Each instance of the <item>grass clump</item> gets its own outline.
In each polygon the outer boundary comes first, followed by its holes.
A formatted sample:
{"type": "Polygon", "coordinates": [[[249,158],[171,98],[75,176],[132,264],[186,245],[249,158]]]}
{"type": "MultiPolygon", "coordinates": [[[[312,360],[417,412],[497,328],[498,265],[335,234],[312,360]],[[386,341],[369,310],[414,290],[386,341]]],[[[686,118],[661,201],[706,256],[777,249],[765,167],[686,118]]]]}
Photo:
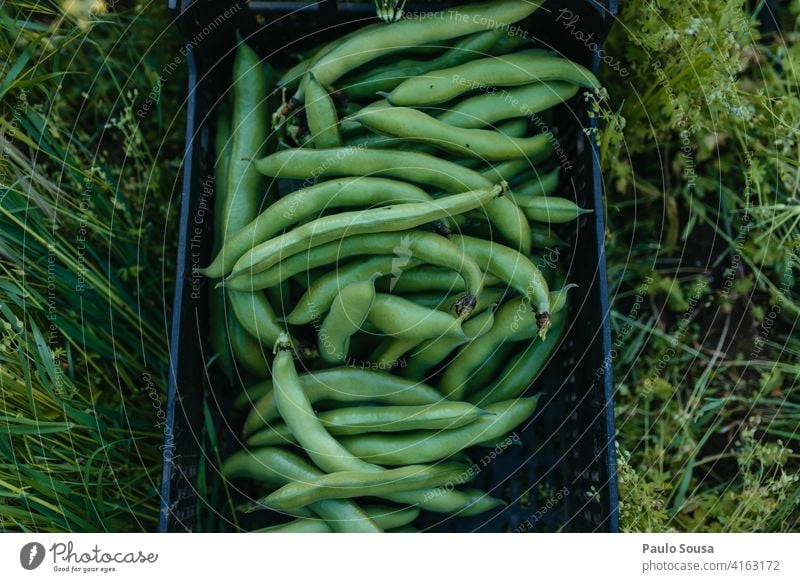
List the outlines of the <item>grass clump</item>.
{"type": "MultiPolygon", "coordinates": [[[[2,155],[0,162],[0,531],[138,531],[155,529],[158,512],[167,365],[167,325],[171,295],[174,214],[170,197],[180,151],[180,111],[161,110],[146,120],[136,118],[137,100],[151,92],[161,57],[177,50],[173,33],[157,36],[168,19],[162,6],[145,15],[139,9],[80,2],[66,4],[7,2],[0,9],[0,47],[5,65],[0,76],[2,155]],[[164,140],[162,136],[173,115],[177,121],[164,140]]],[[[161,89],[165,101],[180,104],[181,74],[161,89]]]]}
{"type": "Polygon", "coordinates": [[[735,0],[678,3],[653,0],[626,1],[606,49],[619,59],[627,75],[610,70],[604,80],[617,110],[598,110],[606,123],[599,137],[607,180],[609,265],[614,307],[612,318],[618,354],[614,362],[618,429],[623,529],[634,531],[792,531],[798,529],[798,419],[800,363],[797,344],[800,231],[800,147],[800,38],[795,11],[771,14],[763,1],[751,11],[746,3],[735,0]]]}

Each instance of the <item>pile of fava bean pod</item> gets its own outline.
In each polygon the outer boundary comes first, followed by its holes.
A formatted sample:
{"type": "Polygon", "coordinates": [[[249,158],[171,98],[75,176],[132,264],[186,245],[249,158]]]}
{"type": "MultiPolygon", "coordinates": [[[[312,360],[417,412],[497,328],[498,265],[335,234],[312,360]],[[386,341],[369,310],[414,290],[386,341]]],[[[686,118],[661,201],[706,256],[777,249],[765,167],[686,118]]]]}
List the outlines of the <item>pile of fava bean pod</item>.
{"type": "Polygon", "coordinates": [[[550,226],[574,220],[585,211],[557,194],[560,173],[552,155],[556,138],[532,120],[581,91],[599,90],[597,79],[586,68],[532,45],[511,27],[536,16],[534,3],[495,1],[452,8],[442,13],[368,25],[314,49],[279,77],[244,41],[237,47],[229,102],[220,108],[216,145],[215,245],[213,262],[201,272],[212,280],[210,324],[215,361],[229,378],[244,378],[247,387],[236,404],[246,415],[243,438],[247,447],[224,460],[221,473],[228,479],[245,479],[261,491],[239,509],[264,515],[263,532],[354,532],[411,531],[421,511],[470,517],[501,508],[505,501],[473,486],[470,455],[484,455],[480,447],[501,450],[531,420],[538,399],[528,390],[560,342],[567,323],[567,283],[558,265],[544,256],[561,245],[550,226]]]}

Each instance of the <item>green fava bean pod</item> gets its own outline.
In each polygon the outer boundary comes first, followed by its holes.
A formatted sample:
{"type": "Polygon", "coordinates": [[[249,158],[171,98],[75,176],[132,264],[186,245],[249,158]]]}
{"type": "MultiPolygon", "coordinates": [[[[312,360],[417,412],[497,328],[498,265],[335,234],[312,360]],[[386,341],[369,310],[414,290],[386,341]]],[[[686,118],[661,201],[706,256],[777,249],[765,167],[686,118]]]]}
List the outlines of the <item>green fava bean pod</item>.
{"type": "Polygon", "coordinates": [[[287,335],[283,334],[276,344],[276,353],[273,365],[273,380],[275,403],[288,428],[315,464],[325,472],[332,473],[343,471],[374,471],[374,467],[368,463],[358,460],[353,460],[350,454],[334,439],[326,431],[314,412],[309,399],[301,385],[293,361],[293,353],[287,335]]]}
{"type": "MultiPolygon", "coordinates": [[[[241,451],[228,458],[222,465],[221,472],[227,479],[240,478],[250,478],[273,485],[282,486],[294,480],[307,480],[320,476],[321,472],[299,456],[279,448],[270,447],[249,451],[241,451]]],[[[377,533],[383,531],[373,520],[354,503],[348,500],[326,500],[314,504],[310,507],[314,512],[323,517],[334,531],[357,533],[377,533]]]]}
{"type": "MultiPolygon", "coordinates": [[[[541,336],[537,318],[532,314],[526,298],[517,298],[503,305],[495,315],[494,325],[488,332],[472,341],[461,350],[446,369],[440,382],[440,388],[449,399],[461,399],[474,381],[481,377],[480,368],[503,350],[504,345],[513,342],[526,340],[541,336]]],[[[552,305],[554,306],[554,314],[562,311],[566,304],[568,291],[575,286],[569,285],[551,294],[552,305]]]]}
{"type": "Polygon", "coordinates": [[[343,435],[361,434],[371,432],[399,432],[422,429],[451,429],[467,425],[484,416],[488,413],[468,403],[443,401],[437,403],[418,406],[382,406],[343,408],[322,413],[321,421],[332,434],[343,435]]]}
{"type": "MultiPolygon", "coordinates": [[[[429,265],[418,266],[414,261],[410,261],[406,266],[397,268],[395,274],[385,276],[377,281],[377,287],[379,291],[401,294],[437,291],[444,291],[456,293],[465,291],[465,284],[463,278],[454,271],[429,265]]],[[[500,280],[492,275],[484,276],[484,287],[499,284],[500,280]]]]}
{"type": "MultiPolygon", "coordinates": [[[[273,377],[276,407],[290,431],[318,467],[328,473],[344,472],[379,473],[384,471],[381,467],[364,461],[352,455],[335,439],[326,430],[315,414],[307,395],[301,386],[293,361],[288,336],[284,334],[276,344],[276,355],[273,365],[273,377]]],[[[428,488],[410,491],[390,492],[381,493],[380,496],[393,502],[416,506],[433,511],[463,511],[471,509],[463,504],[464,498],[449,492],[436,496],[428,488]]]]}
{"type": "Polygon", "coordinates": [[[317,49],[313,54],[302,60],[296,65],[290,68],[278,81],[278,86],[290,90],[298,88],[310,68],[315,64],[323,57],[327,55],[339,46],[353,37],[364,34],[368,31],[384,27],[383,23],[376,23],[355,30],[352,32],[337,38],[317,49]]]}
{"type": "Polygon", "coordinates": [[[516,338],[520,340],[535,336],[537,325],[535,317],[532,313],[527,298],[516,298],[502,305],[495,315],[494,323],[491,329],[486,333],[465,345],[447,367],[440,382],[440,388],[447,397],[453,400],[460,400],[466,392],[469,381],[477,369],[496,352],[503,343],[512,341],[516,338]]]}
{"type": "MultiPolygon", "coordinates": [[[[529,16],[539,7],[539,2],[523,2],[507,0],[473,4],[461,7],[455,7],[438,13],[408,17],[389,26],[367,30],[360,34],[355,34],[316,62],[311,70],[323,86],[329,86],[349,72],[375,59],[405,50],[410,46],[434,43],[464,36],[489,29],[502,29],[529,16]]],[[[297,101],[303,102],[302,91],[294,96],[297,101]]]]}
{"type": "Polygon", "coordinates": [[[591,89],[598,89],[601,85],[592,72],[580,65],[561,57],[521,52],[501,57],[491,57],[473,61],[462,65],[428,73],[425,77],[406,80],[385,97],[394,106],[415,107],[433,105],[449,101],[471,90],[490,87],[510,87],[548,81],[564,81],[591,89]]]}
{"type": "MultiPolygon", "coordinates": [[[[489,413],[469,404],[461,402],[442,402],[423,406],[366,406],[336,409],[319,413],[319,419],[331,435],[350,435],[381,432],[401,432],[414,430],[453,429],[469,424],[489,413]]],[[[286,424],[275,424],[257,432],[247,439],[247,443],[250,447],[273,446],[296,442],[286,424]]]]}
{"type": "Polygon", "coordinates": [[[512,187],[509,195],[517,205],[522,206],[530,205],[526,202],[535,197],[547,196],[555,192],[559,183],[560,166],[545,174],[541,175],[537,173],[520,181],[512,187]]]}
{"type": "Polygon", "coordinates": [[[385,370],[389,370],[396,367],[405,365],[405,361],[402,356],[415,347],[423,340],[413,339],[402,339],[388,338],[382,342],[378,346],[369,357],[369,361],[373,363],[378,369],[385,370]]]}
{"type": "Polygon", "coordinates": [[[479,406],[486,406],[500,401],[517,398],[533,383],[544,368],[560,344],[566,329],[566,316],[564,311],[554,314],[551,330],[546,339],[542,341],[535,340],[529,343],[527,347],[514,356],[494,383],[474,394],[467,399],[479,406]]]}
{"type": "Polygon", "coordinates": [[[200,272],[209,277],[218,278],[228,274],[237,260],[255,245],[260,244],[293,225],[330,208],[359,206],[365,207],[429,201],[431,197],[423,190],[411,184],[395,180],[367,177],[348,177],[327,181],[304,188],[281,198],[235,234],[218,253],[211,265],[200,272]]]}
{"type": "MultiPolygon", "coordinates": [[[[394,177],[432,186],[453,193],[462,192],[466,189],[478,189],[490,187],[492,182],[477,172],[448,161],[422,153],[398,151],[372,150],[350,147],[321,150],[299,148],[277,152],[253,163],[260,173],[274,177],[305,179],[309,176],[369,175],[394,177]]],[[[531,235],[528,220],[519,208],[505,197],[498,197],[484,208],[486,214],[499,233],[516,248],[526,253],[530,251],[531,235]]]]}
{"type": "Polygon", "coordinates": [[[227,328],[231,351],[235,357],[235,364],[240,366],[247,372],[253,376],[260,379],[269,377],[270,372],[269,363],[265,355],[262,351],[262,344],[252,335],[244,329],[235,317],[228,319],[227,328]]]}
{"type": "Polygon", "coordinates": [[[503,186],[494,186],[450,196],[437,200],[341,213],[316,219],[279,236],[258,245],[243,255],[236,263],[230,276],[231,280],[245,273],[255,273],[266,270],[293,254],[348,236],[381,232],[408,230],[427,223],[489,205],[490,201],[502,195],[503,186]]]}
{"type": "Polygon", "coordinates": [[[483,288],[484,276],[476,262],[445,237],[430,232],[418,231],[358,235],[317,247],[283,261],[275,267],[251,277],[243,277],[223,284],[227,287],[238,290],[261,289],[275,285],[290,277],[317,267],[332,264],[348,258],[375,255],[396,255],[400,269],[405,261],[415,259],[458,272],[464,278],[467,297],[479,297],[483,288]]]}
{"type": "MultiPolygon", "coordinates": [[[[459,299],[457,295],[444,294],[440,293],[416,293],[405,295],[405,298],[421,306],[446,312],[450,312],[454,310],[456,304],[459,299]]],[[[504,299],[507,290],[496,288],[487,288],[481,295],[475,307],[474,311],[481,312],[488,308],[493,308],[504,299]]]]}
{"type": "Polygon", "coordinates": [[[570,222],[585,214],[593,211],[581,208],[570,200],[566,199],[547,196],[538,196],[528,199],[520,200],[520,206],[525,214],[529,219],[541,222],[553,224],[558,224],[570,222]]]}
{"type": "Polygon", "coordinates": [[[544,160],[553,152],[550,135],[542,134],[528,138],[511,137],[498,131],[481,129],[464,129],[447,124],[421,111],[405,107],[393,107],[382,104],[366,108],[353,117],[374,132],[420,142],[461,155],[471,156],[488,161],[496,161],[525,158],[531,163],[536,163],[544,160]]]}
{"type": "Polygon", "coordinates": [[[474,307],[476,302],[474,298],[466,298],[456,305],[457,318],[438,310],[427,309],[400,297],[388,294],[377,294],[367,319],[373,325],[381,332],[398,339],[422,340],[439,337],[464,337],[464,332],[461,327],[462,320],[467,317],[474,307]]]}
{"type": "Polygon", "coordinates": [[[473,340],[490,331],[494,323],[494,308],[489,308],[464,324],[465,338],[437,338],[423,342],[410,355],[408,364],[402,373],[405,377],[423,380],[428,370],[444,361],[455,349],[469,341],[473,340]]]}
{"type": "Polygon", "coordinates": [[[520,160],[512,160],[501,162],[486,169],[481,172],[482,175],[491,181],[504,181],[509,182],[524,170],[530,167],[530,162],[525,158],[520,160]]]}
{"type": "MultiPolygon", "coordinates": [[[[363,511],[377,526],[385,531],[407,526],[419,516],[420,510],[416,508],[401,508],[385,506],[364,506],[363,511]]],[[[323,519],[299,518],[288,523],[256,530],[252,533],[329,533],[333,531],[323,519]]]]}
{"type": "Polygon", "coordinates": [[[280,151],[253,162],[254,167],[262,174],[273,177],[296,179],[305,179],[309,177],[366,175],[373,176],[383,176],[428,185],[452,193],[456,193],[489,187],[494,184],[475,171],[466,170],[459,165],[430,155],[414,152],[371,150],[349,147],[316,150],[307,148],[297,148],[280,151]]]}
{"type": "Polygon", "coordinates": [[[341,146],[341,137],[339,133],[339,121],[333,101],[327,91],[317,80],[313,72],[309,72],[306,77],[305,86],[305,109],[311,144],[316,148],[329,148],[341,146]]]}
{"type": "MultiPolygon", "coordinates": [[[[440,402],[444,399],[442,394],[430,386],[386,373],[347,367],[342,367],[323,370],[299,375],[298,380],[309,402],[313,404],[323,400],[329,400],[345,403],[367,403],[402,406],[430,405],[440,402]]],[[[266,381],[248,392],[257,400],[245,422],[244,433],[249,434],[280,417],[276,405],[271,381],[266,381]]]]}
{"type": "Polygon", "coordinates": [[[462,250],[474,258],[481,268],[498,277],[521,294],[529,299],[532,305],[536,310],[536,315],[540,330],[540,336],[544,339],[549,323],[549,314],[551,310],[549,290],[547,283],[542,273],[530,259],[516,251],[493,242],[467,236],[453,235],[450,239],[457,245],[461,246],[462,250]]]}
{"type": "MultiPolygon", "coordinates": [[[[473,60],[479,56],[483,56],[490,51],[504,39],[513,36],[508,34],[506,30],[500,29],[477,33],[461,39],[443,54],[435,59],[424,61],[409,61],[398,63],[394,63],[372,70],[368,73],[351,79],[344,79],[341,85],[342,90],[351,98],[372,98],[379,92],[390,91],[406,79],[424,74],[431,71],[454,66],[473,60]]],[[[514,47],[499,47],[510,49],[514,47]]]]}
{"type": "Polygon", "coordinates": [[[318,345],[321,358],[328,364],[337,364],[346,362],[349,351],[350,337],[361,329],[372,308],[376,294],[374,284],[378,274],[374,274],[367,280],[352,283],[344,287],[333,301],[329,313],[322,323],[318,335],[318,345]]]}
{"type": "Polygon", "coordinates": [[[227,173],[226,194],[228,201],[220,218],[222,240],[226,241],[237,231],[253,219],[257,214],[265,189],[265,181],[249,160],[264,154],[268,138],[268,130],[269,126],[267,104],[268,86],[265,71],[256,53],[242,41],[238,47],[234,63],[233,78],[233,111],[231,123],[231,133],[230,160],[227,173]]]}
{"type": "Polygon", "coordinates": [[[463,464],[443,463],[435,466],[413,465],[400,468],[381,471],[349,471],[332,473],[300,482],[289,483],[258,501],[257,504],[275,510],[290,511],[324,500],[371,496],[383,496],[406,492],[414,492],[425,488],[442,486],[459,478],[465,471],[463,464]]]}
{"type": "Polygon", "coordinates": [[[556,81],[548,83],[536,83],[506,90],[495,90],[469,98],[449,108],[438,117],[439,121],[461,128],[474,129],[497,123],[506,119],[522,116],[530,117],[570,99],[578,92],[578,85],[556,81]]]}
{"type": "Polygon", "coordinates": [[[476,390],[484,387],[491,383],[504,368],[511,356],[519,346],[515,343],[507,342],[499,345],[498,347],[474,372],[467,383],[466,389],[466,393],[474,392],[476,390]]]}
{"type": "Polygon", "coordinates": [[[547,228],[545,224],[545,228],[537,228],[532,231],[532,249],[550,249],[564,246],[566,243],[559,238],[551,228],[547,228]]]}
{"type": "Polygon", "coordinates": [[[431,462],[446,458],[463,450],[482,442],[496,440],[506,435],[530,418],[536,407],[538,397],[534,397],[501,402],[487,406],[485,410],[491,414],[461,428],[444,431],[419,431],[401,434],[377,434],[342,437],[341,442],[350,451],[361,459],[380,465],[399,466],[431,462]]]}
{"type": "Polygon", "coordinates": [[[333,531],[323,519],[303,518],[299,518],[287,523],[255,530],[251,533],[332,533],[333,531]]]}
{"type": "MultiPolygon", "coordinates": [[[[328,311],[341,289],[352,283],[368,279],[377,273],[391,272],[403,268],[410,268],[419,264],[419,260],[403,257],[386,255],[351,263],[324,275],[314,282],[297,302],[291,312],[285,317],[285,321],[292,325],[301,325],[309,323],[328,311]]],[[[461,282],[463,291],[463,281],[457,273],[452,274],[461,282]]]]}
{"type": "Polygon", "coordinates": [[[252,293],[235,291],[228,291],[229,302],[238,323],[253,337],[265,345],[274,345],[283,330],[279,324],[274,310],[265,296],[261,291],[252,293]]]}

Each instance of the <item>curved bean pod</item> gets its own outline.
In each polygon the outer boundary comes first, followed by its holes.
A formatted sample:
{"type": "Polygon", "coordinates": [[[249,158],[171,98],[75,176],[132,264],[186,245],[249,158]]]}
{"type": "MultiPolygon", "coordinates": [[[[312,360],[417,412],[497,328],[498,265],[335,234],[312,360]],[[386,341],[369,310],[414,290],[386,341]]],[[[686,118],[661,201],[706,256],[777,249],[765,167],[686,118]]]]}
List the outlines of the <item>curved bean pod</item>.
{"type": "MultiPolygon", "coordinates": [[[[378,473],[383,472],[382,468],[362,460],[352,455],[328,433],[316,417],[308,397],[301,386],[293,362],[291,350],[288,344],[288,336],[284,334],[276,345],[277,352],[273,365],[273,376],[276,405],[280,414],[295,437],[318,467],[329,473],[340,472],[378,473]]],[[[432,500],[430,491],[421,489],[404,492],[387,492],[382,496],[391,501],[417,506],[434,511],[440,511],[444,506],[459,511],[467,508],[458,505],[462,500],[447,493],[432,500]]]]}
{"type": "Polygon", "coordinates": [[[228,290],[228,299],[235,317],[239,324],[253,337],[266,346],[274,345],[283,330],[278,323],[276,314],[263,292],[244,292],[228,290]]]}
{"type": "Polygon", "coordinates": [[[239,290],[261,289],[275,285],[290,277],[317,267],[330,264],[355,256],[384,255],[395,255],[401,264],[408,258],[455,270],[464,278],[468,296],[479,297],[483,287],[483,273],[473,259],[464,254],[462,250],[444,237],[433,233],[421,231],[359,235],[311,249],[306,253],[294,256],[283,261],[278,265],[251,278],[242,277],[240,281],[234,281],[223,283],[227,287],[239,290]]]}
{"type": "MultiPolygon", "coordinates": [[[[492,182],[478,173],[448,161],[422,153],[397,151],[369,150],[351,147],[322,150],[299,148],[281,151],[253,162],[258,171],[268,176],[288,178],[306,179],[311,176],[364,175],[382,175],[429,185],[453,193],[462,192],[466,189],[477,189],[490,187],[492,182]]],[[[500,234],[517,248],[526,253],[530,250],[530,228],[526,217],[514,203],[500,196],[485,207],[485,212],[500,234]]]]}
{"type": "Polygon", "coordinates": [[[279,87],[292,90],[300,86],[302,80],[305,76],[310,68],[323,57],[329,54],[340,45],[354,37],[365,34],[365,32],[383,27],[384,23],[375,23],[355,30],[345,35],[336,38],[323,46],[291,68],[279,79],[278,84],[279,87]]]}
{"type": "MultiPolygon", "coordinates": [[[[444,41],[489,29],[501,29],[527,17],[539,7],[539,2],[521,2],[506,0],[505,1],[481,3],[446,10],[433,16],[427,15],[406,18],[389,26],[365,31],[346,40],[316,62],[310,70],[315,74],[322,85],[329,86],[348,72],[375,59],[404,50],[408,46],[444,41]]],[[[301,92],[294,96],[299,101],[304,100],[301,92]]]]}
{"type": "MultiPolygon", "coordinates": [[[[400,432],[415,430],[452,429],[467,425],[489,413],[470,404],[459,402],[439,402],[441,403],[419,406],[383,406],[342,408],[323,412],[318,415],[320,421],[331,435],[352,435],[369,433],[400,432]]],[[[296,442],[291,432],[285,424],[275,424],[257,432],[247,439],[248,446],[254,447],[282,445],[296,442]]]]}
{"type": "Polygon", "coordinates": [[[403,370],[404,377],[422,380],[429,369],[441,363],[456,349],[460,346],[479,337],[484,334],[489,332],[494,323],[494,315],[493,308],[482,312],[464,324],[464,338],[436,338],[421,343],[410,355],[408,364],[403,370]]]}
{"type": "MultiPolygon", "coordinates": [[[[349,367],[342,367],[323,370],[299,375],[298,380],[309,401],[313,404],[323,400],[330,400],[346,403],[375,403],[388,405],[407,406],[429,405],[440,402],[445,398],[438,391],[424,384],[386,373],[363,370],[349,367]]],[[[272,381],[267,381],[248,391],[255,398],[260,395],[244,423],[244,433],[249,434],[280,417],[275,402],[272,381]]]]}
{"type": "Polygon", "coordinates": [[[548,196],[536,196],[519,200],[519,204],[526,216],[532,220],[553,224],[557,224],[570,222],[587,213],[591,213],[592,210],[581,208],[570,200],[563,198],[559,198],[548,196]]]}
{"type": "Polygon", "coordinates": [[[352,118],[375,132],[423,143],[461,155],[476,157],[482,160],[493,161],[527,158],[530,163],[536,163],[547,158],[554,151],[549,134],[540,134],[534,137],[522,138],[511,137],[498,131],[482,129],[465,129],[445,123],[421,111],[406,107],[396,107],[380,104],[366,108],[352,118]]]}
{"type": "MultiPolygon", "coordinates": [[[[370,149],[389,149],[404,148],[404,150],[433,155],[437,155],[438,148],[432,145],[416,142],[407,138],[390,136],[373,133],[364,133],[344,142],[349,146],[370,149]]],[[[519,118],[501,124],[496,127],[496,131],[507,136],[519,138],[524,136],[527,130],[527,119],[519,118]]],[[[466,157],[457,161],[460,166],[472,169],[480,167],[480,160],[473,157],[466,157]]],[[[356,121],[351,121],[363,129],[365,126],[356,121]]],[[[494,184],[501,180],[492,180],[494,184]]]]}
{"type": "Polygon", "coordinates": [[[549,324],[550,300],[548,285],[540,270],[525,256],[514,250],[490,241],[459,235],[455,235],[450,238],[454,243],[460,246],[464,252],[474,258],[481,268],[497,276],[529,300],[536,310],[537,318],[540,329],[540,336],[544,338],[549,324]]]}
{"type": "Polygon", "coordinates": [[[553,193],[557,189],[559,182],[560,167],[557,167],[546,174],[540,175],[538,172],[531,176],[523,180],[518,184],[512,187],[510,196],[518,205],[522,206],[529,205],[525,202],[533,197],[542,196],[547,196],[553,193]]]}
{"type": "Polygon", "coordinates": [[[310,135],[310,142],[312,146],[319,149],[337,147],[341,145],[341,137],[339,133],[339,121],[333,101],[327,91],[317,80],[313,72],[309,71],[305,81],[305,105],[306,119],[310,135]]]}
{"type": "MultiPolygon", "coordinates": [[[[284,318],[287,323],[294,325],[300,325],[309,323],[327,311],[340,291],[349,284],[369,278],[374,274],[379,273],[393,272],[401,269],[412,268],[421,263],[417,259],[387,255],[373,258],[345,265],[332,272],[327,273],[312,283],[289,314],[284,318]]],[[[453,273],[453,277],[458,279],[463,289],[463,280],[457,273],[453,273]]]]}
{"type": "MultiPolygon", "coordinates": [[[[239,452],[226,459],[221,468],[222,475],[229,479],[238,478],[249,478],[281,487],[291,481],[312,479],[321,475],[320,471],[305,461],[302,457],[279,448],[270,447],[256,450],[239,452]]],[[[336,531],[369,533],[383,531],[354,502],[346,500],[326,500],[312,505],[311,509],[323,518],[336,531]]]]}
{"type": "Polygon", "coordinates": [[[496,440],[512,431],[527,420],[534,412],[539,396],[492,404],[485,409],[492,414],[461,428],[444,431],[419,431],[403,434],[382,434],[360,435],[353,437],[343,437],[341,441],[345,448],[361,459],[381,465],[397,466],[437,461],[482,442],[496,440]]]}
{"type": "Polygon", "coordinates": [[[573,97],[578,92],[578,86],[571,83],[554,81],[547,83],[536,83],[506,90],[492,91],[469,98],[445,110],[438,118],[442,122],[461,128],[474,129],[497,123],[506,119],[522,116],[529,117],[561,103],[573,97]]]}
{"type": "MultiPolygon", "coordinates": [[[[394,63],[373,69],[366,74],[350,79],[345,79],[341,84],[342,90],[349,96],[356,99],[373,97],[380,91],[390,91],[406,79],[418,76],[434,70],[455,66],[485,55],[504,38],[518,35],[508,35],[506,30],[501,29],[476,33],[459,40],[451,48],[435,59],[423,61],[410,60],[398,63],[394,63]]],[[[502,47],[509,49],[513,47],[502,47]]]]}
{"type": "Polygon", "coordinates": [[[370,323],[383,333],[399,339],[422,340],[438,337],[464,337],[464,332],[461,327],[461,323],[471,312],[476,302],[475,298],[466,298],[456,304],[457,318],[445,312],[425,308],[398,296],[387,294],[376,294],[372,307],[367,318],[370,323]]]}
{"type": "Polygon", "coordinates": [[[285,229],[328,208],[337,207],[367,206],[429,201],[431,197],[423,190],[409,183],[381,178],[361,177],[349,177],[326,181],[300,190],[281,198],[238,232],[223,247],[210,266],[200,272],[208,277],[217,278],[229,273],[235,262],[256,244],[260,244],[285,229]]]}
{"type": "Polygon", "coordinates": [[[509,341],[513,341],[512,337],[523,339],[537,335],[535,330],[531,336],[531,328],[537,329],[537,324],[535,318],[530,309],[527,299],[520,297],[512,300],[502,305],[495,315],[494,323],[491,329],[485,334],[472,341],[463,348],[449,364],[440,381],[440,388],[449,399],[460,400],[466,392],[469,380],[478,368],[497,351],[502,344],[509,341]]]}
{"type": "Polygon", "coordinates": [[[427,488],[444,485],[458,478],[466,470],[462,464],[443,463],[435,466],[413,465],[382,471],[347,471],[331,473],[301,482],[297,481],[285,485],[276,491],[259,500],[256,504],[276,510],[289,511],[328,499],[344,499],[367,496],[384,496],[406,492],[412,492],[427,488]]]}
{"type": "Polygon", "coordinates": [[[423,77],[406,80],[384,97],[393,105],[415,107],[439,104],[453,99],[471,90],[490,87],[509,87],[549,81],[564,81],[591,89],[600,88],[600,83],[591,71],[582,66],[561,57],[521,52],[501,57],[493,57],[477,60],[461,65],[429,73],[423,77]]]}
{"type": "Polygon", "coordinates": [[[251,274],[265,270],[294,254],[344,237],[381,232],[408,230],[439,219],[460,214],[485,205],[502,194],[503,186],[494,186],[450,196],[433,201],[403,204],[388,207],[341,213],[316,219],[279,236],[258,245],[244,254],[235,264],[229,280],[246,273],[251,274]]]}
{"type": "Polygon", "coordinates": [[[350,337],[358,331],[363,325],[372,308],[376,296],[374,282],[379,274],[373,274],[369,279],[352,283],[344,287],[336,297],[331,306],[330,311],[322,323],[318,335],[318,341],[320,356],[327,364],[339,364],[345,362],[349,354],[350,337]]]}
{"type": "MultiPolygon", "coordinates": [[[[503,351],[503,346],[508,343],[530,339],[541,336],[537,318],[533,315],[525,298],[517,298],[503,305],[496,314],[494,324],[489,332],[472,341],[461,350],[446,369],[440,381],[440,388],[450,399],[461,399],[469,388],[471,382],[480,377],[480,368],[498,353],[503,351]]],[[[551,294],[552,303],[556,309],[553,313],[561,311],[566,304],[567,294],[572,286],[568,286],[551,294]]]]}
{"type": "Polygon", "coordinates": [[[518,397],[535,381],[548,362],[563,338],[566,327],[566,316],[564,312],[554,313],[551,331],[546,340],[530,342],[526,348],[514,356],[494,383],[470,396],[469,401],[481,406],[487,406],[493,403],[518,397]]]}
{"type": "MultiPolygon", "coordinates": [[[[362,511],[380,528],[385,531],[406,526],[414,521],[420,514],[420,510],[416,508],[401,508],[385,506],[365,506],[362,511]]],[[[288,523],[256,530],[252,533],[329,533],[333,531],[324,520],[309,518],[299,518],[288,523]]]]}
{"type": "Polygon", "coordinates": [[[257,214],[264,191],[264,181],[249,159],[263,155],[267,141],[269,126],[267,104],[268,87],[265,71],[256,53],[246,43],[240,43],[235,57],[233,75],[233,110],[231,124],[231,132],[230,159],[227,170],[227,178],[225,186],[227,202],[224,207],[218,223],[222,227],[218,233],[224,241],[253,219],[257,214]]]}

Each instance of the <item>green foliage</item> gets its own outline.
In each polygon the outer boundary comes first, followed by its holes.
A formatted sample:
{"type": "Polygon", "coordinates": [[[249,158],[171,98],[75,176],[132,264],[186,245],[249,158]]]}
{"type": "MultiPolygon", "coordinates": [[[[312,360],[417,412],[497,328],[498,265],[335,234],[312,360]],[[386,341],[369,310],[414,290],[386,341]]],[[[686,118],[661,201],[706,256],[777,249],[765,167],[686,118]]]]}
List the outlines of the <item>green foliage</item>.
{"type": "Polygon", "coordinates": [[[800,229],[798,128],[800,124],[800,41],[795,13],[783,13],[784,35],[760,32],[757,19],[740,0],[673,2],[663,0],[627,1],[606,47],[629,75],[609,70],[604,79],[612,103],[597,113],[605,123],[599,135],[607,177],[609,263],[615,313],[617,404],[620,453],[623,528],[632,531],[796,531],[800,514],[796,482],[798,470],[798,360],[797,342],[800,229]]]}
{"type": "MultiPolygon", "coordinates": [[[[174,33],[159,36],[167,19],[162,5],[145,15],[135,9],[97,15],[98,2],[40,3],[9,2],[0,7],[0,50],[5,64],[0,79],[2,101],[0,179],[0,457],[0,531],[137,531],[154,529],[158,515],[167,359],[167,306],[171,300],[174,217],[169,197],[180,151],[180,111],[169,112],[177,120],[168,140],[162,140],[164,115],[160,107],[147,119],[136,118],[138,96],[150,94],[163,56],[177,52],[174,33]]],[[[164,90],[168,102],[177,102],[183,87],[179,73],[164,90]]]]}

